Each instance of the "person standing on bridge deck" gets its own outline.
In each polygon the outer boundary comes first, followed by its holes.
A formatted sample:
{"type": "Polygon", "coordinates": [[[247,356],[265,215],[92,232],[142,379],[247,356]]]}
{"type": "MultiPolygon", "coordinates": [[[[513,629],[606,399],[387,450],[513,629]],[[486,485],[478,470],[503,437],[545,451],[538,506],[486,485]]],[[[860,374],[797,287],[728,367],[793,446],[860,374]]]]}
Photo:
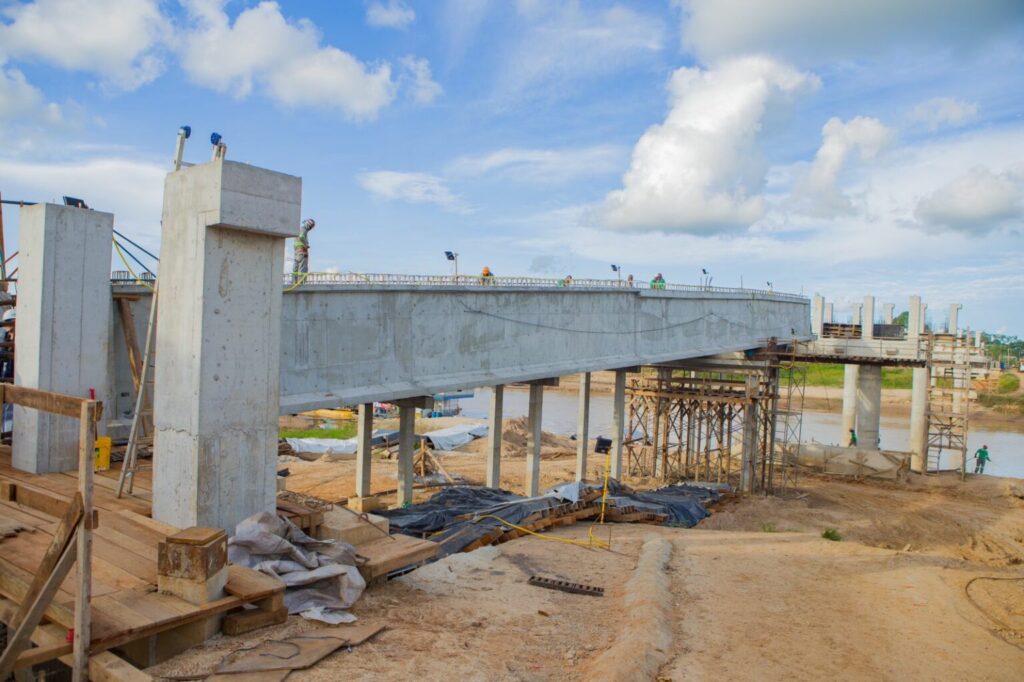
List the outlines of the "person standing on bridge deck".
{"type": "Polygon", "coordinates": [[[976,474],[983,474],[986,462],[990,461],[989,453],[987,449],[987,445],[983,445],[981,448],[977,450],[974,457],[976,461],[974,472],[976,474]]]}
{"type": "Polygon", "coordinates": [[[494,279],[494,275],[488,266],[484,266],[481,272],[481,285],[489,285],[493,284],[494,279]]]}
{"type": "Polygon", "coordinates": [[[572,284],[572,276],[568,274],[565,278],[558,281],[557,286],[562,287],[567,287],[572,284]]]}
{"type": "Polygon", "coordinates": [[[651,280],[650,285],[652,289],[666,289],[666,281],[661,273],[657,273],[655,277],[651,280]]]}
{"type": "Polygon", "coordinates": [[[294,265],[293,270],[296,275],[303,275],[309,273],[309,233],[315,226],[315,220],[311,218],[307,218],[300,225],[299,231],[294,243],[294,265]]]}
{"type": "Polygon", "coordinates": [[[633,274],[629,274],[627,278],[626,283],[627,288],[633,288],[634,286],[634,276],[633,274]]]}
{"type": "Polygon", "coordinates": [[[855,430],[851,428],[849,431],[849,440],[848,447],[856,447],[858,442],[857,436],[855,430]]]}

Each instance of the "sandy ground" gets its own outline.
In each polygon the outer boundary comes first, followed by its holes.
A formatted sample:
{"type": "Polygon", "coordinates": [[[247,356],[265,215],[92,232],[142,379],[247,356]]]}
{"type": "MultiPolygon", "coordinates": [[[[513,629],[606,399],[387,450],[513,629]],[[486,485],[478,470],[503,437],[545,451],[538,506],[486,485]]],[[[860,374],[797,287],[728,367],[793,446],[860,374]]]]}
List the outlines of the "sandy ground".
{"type": "MultiPolygon", "coordinates": [[[[532,537],[448,558],[368,591],[352,611],[364,622],[382,622],[389,628],[370,643],[330,656],[312,670],[296,673],[289,680],[361,679],[366,680],[588,680],[601,653],[623,637],[625,589],[644,541],[663,537],[673,545],[669,569],[671,647],[659,673],[659,680],[720,679],[958,679],[1019,680],[1024,669],[1024,572],[1019,564],[1024,542],[1024,501],[1011,494],[1012,480],[980,476],[961,488],[946,478],[917,479],[905,486],[803,477],[798,494],[785,499],[746,498],[725,506],[694,530],[624,524],[610,526],[612,551],[590,549],[532,537]],[[533,573],[606,587],[603,599],[532,588],[525,581],[533,573]],[[837,528],[844,540],[835,543],[820,537],[824,528],[837,528]]],[[[180,675],[208,670],[230,652],[261,640],[317,627],[293,617],[288,623],[245,638],[219,637],[149,672],[180,675]]],[[[554,530],[548,537],[585,539],[587,525],[554,530]]]]}

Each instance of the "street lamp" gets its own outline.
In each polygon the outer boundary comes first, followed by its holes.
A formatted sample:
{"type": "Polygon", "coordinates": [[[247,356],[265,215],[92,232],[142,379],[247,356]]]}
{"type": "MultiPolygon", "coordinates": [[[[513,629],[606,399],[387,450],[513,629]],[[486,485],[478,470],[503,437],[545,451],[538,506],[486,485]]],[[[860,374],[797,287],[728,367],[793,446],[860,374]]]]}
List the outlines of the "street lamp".
{"type": "Polygon", "coordinates": [[[616,273],[617,273],[618,280],[621,284],[621,266],[615,264],[611,264],[611,270],[616,273]]]}
{"type": "Polygon", "coordinates": [[[453,267],[454,277],[457,281],[458,277],[458,253],[451,251],[444,251],[447,260],[453,262],[453,267]]]}

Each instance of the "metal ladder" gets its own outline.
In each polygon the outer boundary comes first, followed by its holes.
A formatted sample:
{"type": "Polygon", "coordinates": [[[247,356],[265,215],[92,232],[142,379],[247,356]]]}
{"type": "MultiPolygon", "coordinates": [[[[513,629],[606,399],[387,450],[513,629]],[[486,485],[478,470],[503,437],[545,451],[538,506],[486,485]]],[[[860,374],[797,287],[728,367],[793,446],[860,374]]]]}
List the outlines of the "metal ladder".
{"type": "MultiPolygon", "coordinates": [[[[151,430],[153,426],[152,418],[153,410],[146,407],[146,395],[152,392],[154,383],[152,367],[154,350],[159,281],[154,284],[149,315],[144,352],[140,369],[135,407],[128,441],[118,483],[117,494],[118,499],[125,494],[132,494],[135,475],[138,470],[138,452],[140,441],[140,431],[147,427],[145,420],[149,419],[148,425],[151,430]]],[[[150,438],[154,434],[150,430],[150,438]]]]}

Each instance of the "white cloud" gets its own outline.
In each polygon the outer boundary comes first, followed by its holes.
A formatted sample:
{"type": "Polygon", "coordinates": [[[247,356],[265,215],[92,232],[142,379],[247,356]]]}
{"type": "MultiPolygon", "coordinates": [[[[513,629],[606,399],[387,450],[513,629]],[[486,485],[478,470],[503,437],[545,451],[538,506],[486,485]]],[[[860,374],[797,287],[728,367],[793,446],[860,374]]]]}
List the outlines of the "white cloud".
{"type": "Polygon", "coordinates": [[[401,201],[409,203],[425,203],[434,204],[453,211],[461,211],[465,210],[460,199],[452,193],[441,178],[424,173],[415,173],[391,171],[376,171],[362,173],[357,176],[358,183],[376,197],[390,201],[401,201]]]}
{"type": "Polygon", "coordinates": [[[833,116],[822,129],[822,143],[809,170],[800,187],[800,193],[809,199],[812,211],[820,215],[832,215],[850,210],[852,206],[849,198],[841,192],[837,184],[840,174],[852,153],[857,152],[861,159],[871,159],[894,140],[895,134],[877,119],[868,117],[857,117],[845,122],[833,116]]]}
{"type": "Polygon", "coordinates": [[[403,69],[403,79],[408,82],[407,89],[414,101],[418,104],[425,105],[430,103],[443,93],[443,87],[432,79],[430,66],[428,60],[424,58],[417,58],[413,56],[405,56],[399,61],[403,69]]]}
{"type": "Polygon", "coordinates": [[[917,104],[909,113],[909,119],[913,122],[922,124],[932,131],[947,125],[954,126],[959,126],[974,118],[977,114],[978,108],[976,104],[948,97],[937,97],[917,104]]]}
{"type": "Polygon", "coordinates": [[[148,247],[158,248],[164,179],[169,169],[149,162],[122,157],[104,157],[71,162],[55,163],[22,162],[0,158],[0,186],[4,187],[6,196],[33,201],[59,201],[63,194],[83,198],[93,209],[115,213],[115,228],[133,235],[143,236],[148,247]]]}
{"type": "Polygon", "coordinates": [[[597,10],[584,9],[579,2],[570,2],[563,5],[547,4],[545,12],[533,7],[519,7],[530,24],[512,51],[505,58],[506,67],[498,83],[499,99],[510,99],[531,94],[538,90],[560,93],[566,84],[578,79],[617,71],[663,48],[666,30],[660,20],[619,5],[597,10]]]}
{"type": "Polygon", "coordinates": [[[413,22],[416,16],[414,10],[401,0],[387,0],[383,2],[379,0],[375,0],[367,7],[366,16],[366,21],[369,26],[403,29],[413,22]]]}
{"type": "Polygon", "coordinates": [[[636,144],[630,167],[623,179],[624,188],[608,194],[604,209],[606,226],[620,229],[673,230],[704,233],[747,226],[759,219],[765,209],[761,194],[767,168],[756,147],[766,111],[778,102],[819,84],[815,77],[767,57],[746,57],[725,61],[710,69],[680,68],[673,74],[669,86],[672,107],[664,123],[650,127],[636,144]]]}
{"type": "Polygon", "coordinates": [[[181,53],[182,66],[195,83],[223,92],[231,92],[238,98],[245,98],[257,87],[275,100],[288,106],[315,106],[339,110],[350,119],[372,119],[394,99],[396,89],[389,64],[367,65],[350,54],[330,45],[322,45],[320,33],[314,24],[305,18],[291,23],[283,16],[277,2],[263,2],[240,13],[232,24],[217,0],[192,0],[188,5],[190,15],[196,25],[184,38],[181,53]]]}
{"type": "Polygon", "coordinates": [[[20,71],[16,69],[0,69],[0,121],[13,119],[37,113],[42,106],[43,98],[42,93],[28,82],[20,71]]]}
{"type": "Polygon", "coordinates": [[[481,155],[469,155],[456,158],[448,167],[448,172],[459,177],[475,177],[492,174],[522,182],[539,183],[565,182],[576,178],[612,172],[618,168],[624,156],[624,149],[609,145],[598,145],[592,147],[557,149],[505,148],[481,155]]]}
{"type": "Polygon", "coordinates": [[[985,167],[978,166],[944,185],[931,194],[921,199],[914,214],[923,223],[936,227],[945,228],[970,234],[984,234],[997,228],[1006,221],[1024,217],[1024,174],[1011,171],[996,173],[985,167]]]}
{"type": "Polygon", "coordinates": [[[925,44],[942,48],[974,45],[1002,30],[1021,23],[1024,13],[1020,0],[977,0],[970,2],[958,0],[864,0],[833,2],[815,0],[683,0],[682,47],[706,60],[752,52],[777,54],[800,63],[816,63],[823,60],[857,56],[904,46],[925,44]]]}
{"type": "Polygon", "coordinates": [[[29,3],[12,5],[1,11],[11,23],[0,24],[0,58],[37,60],[69,70],[90,72],[101,76],[105,86],[129,91],[155,79],[165,68],[159,49],[171,36],[171,23],[161,12],[158,0],[37,0],[29,3]]]}

